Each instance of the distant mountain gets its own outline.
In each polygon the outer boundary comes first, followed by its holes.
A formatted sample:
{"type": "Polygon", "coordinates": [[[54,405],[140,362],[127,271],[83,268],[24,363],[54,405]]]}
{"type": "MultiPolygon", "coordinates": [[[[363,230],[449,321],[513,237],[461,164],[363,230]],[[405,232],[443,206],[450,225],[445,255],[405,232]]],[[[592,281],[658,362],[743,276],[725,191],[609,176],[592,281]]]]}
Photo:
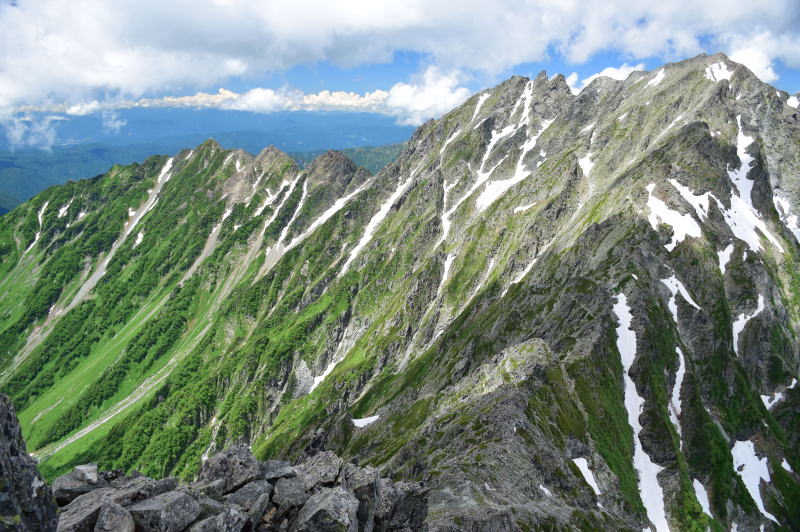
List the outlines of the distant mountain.
{"type": "MultiPolygon", "coordinates": [[[[341,150],[343,154],[349,158],[356,164],[365,168],[372,173],[376,173],[385,167],[389,163],[394,161],[405,146],[405,142],[383,146],[371,146],[352,148],[341,150]]],[[[315,150],[307,152],[289,152],[288,155],[294,159],[301,167],[305,167],[315,159],[326,152],[328,150],[315,150]]]]}
{"type": "Polygon", "coordinates": [[[429,530],[757,530],[800,529],[800,242],[800,120],[796,101],[722,55],[702,56],[616,81],[602,76],[574,96],[562,76],[513,77],[416,130],[395,160],[373,176],[340,152],[326,151],[304,167],[275,147],[254,156],[208,141],[192,149],[110,169],[105,175],[49,188],[0,219],[0,388],[14,399],[27,442],[48,479],[83,461],[158,476],[194,477],[203,457],[242,442],[259,458],[304,459],[324,449],[394,479],[424,482],[428,503],[425,525],[429,530]]]}
{"type": "MultiPolygon", "coordinates": [[[[121,110],[118,118],[126,124],[117,134],[104,129],[101,116],[93,115],[81,116],[55,122],[59,141],[51,150],[11,148],[0,135],[0,213],[5,212],[50,186],[103,173],[115,164],[130,164],[158,154],[173,153],[187,146],[199,144],[211,136],[223,146],[240,148],[255,154],[265,146],[274,145],[283,150],[301,153],[312,151],[319,153],[329,149],[345,149],[368,146],[380,146],[406,141],[414,128],[397,125],[391,117],[370,113],[328,112],[284,112],[265,114],[232,111],[154,108],[121,110]]],[[[385,164],[393,151],[395,155],[399,150],[390,149],[384,154],[357,155],[375,172],[385,164]]]]}

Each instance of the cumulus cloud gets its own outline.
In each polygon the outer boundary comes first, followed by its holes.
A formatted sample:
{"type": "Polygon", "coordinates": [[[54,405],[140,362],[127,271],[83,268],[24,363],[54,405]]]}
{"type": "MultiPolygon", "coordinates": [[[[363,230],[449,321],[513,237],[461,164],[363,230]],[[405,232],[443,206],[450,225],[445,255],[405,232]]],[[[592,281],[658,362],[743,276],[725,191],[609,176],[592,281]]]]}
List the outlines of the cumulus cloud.
{"type": "MultiPolygon", "coordinates": [[[[795,0],[727,0],[651,2],[632,0],[607,0],[602,6],[562,0],[497,0],[493,2],[465,0],[456,4],[427,0],[389,1],[249,0],[20,0],[0,5],[0,116],[29,108],[60,108],[72,116],[118,108],[124,103],[226,108],[267,112],[280,109],[329,109],[368,110],[392,114],[404,123],[417,123],[452,107],[468,96],[459,72],[468,72],[487,85],[516,65],[547,60],[555,53],[572,63],[582,63],[601,51],[616,51],[629,58],[677,59],[701,52],[725,51],[742,61],[766,81],[776,80],[775,60],[800,68],[800,4],[795,0]],[[221,88],[217,93],[200,92],[184,97],[153,98],[155,94],[185,93],[224,85],[233,77],[244,80],[323,60],[344,67],[392,61],[395,51],[419,52],[430,66],[409,81],[364,94],[336,91],[305,94],[289,88],[254,88],[239,95],[221,88]]],[[[620,75],[640,65],[625,65],[597,75],[620,75]]],[[[568,78],[576,90],[590,81],[574,75],[568,78]]],[[[106,124],[114,129],[120,124],[110,117],[106,124]]]]}
{"type": "Polygon", "coordinates": [[[0,122],[3,128],[7,141],[12,149],[23,147],[31,147],[50,151],[57,139],[57,123],[65,118],[56,115],[36,116],[27,114],[4,117],[0,122]]]}
{"type": "Polygon", "coordinates": [[[607,67],[597,73],[593,74],[582,80],[578,84],[578,74],[574,72],[567,76],[566,81],[572,92],[576,94],[588,85],[595,79],[602,76],[608,77],[617,80],[625,80],[632,72],[642,70],[646,67],[643,62],[632,66],[624,63],[619,67],[607,67]]]}

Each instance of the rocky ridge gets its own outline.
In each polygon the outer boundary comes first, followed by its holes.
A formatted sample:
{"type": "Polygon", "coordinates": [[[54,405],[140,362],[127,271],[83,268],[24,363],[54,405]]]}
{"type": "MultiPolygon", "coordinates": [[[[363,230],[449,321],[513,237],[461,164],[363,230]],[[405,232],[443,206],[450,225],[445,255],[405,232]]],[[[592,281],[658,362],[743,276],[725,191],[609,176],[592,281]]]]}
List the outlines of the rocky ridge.
{"type": "Polygon", "coordinates": [[[203,463],[196,482],[180,483],[177,478],[153,479],[134,471],[127,475],[118,470],[99,471],[95,463],[76,466],[71,472],[55,479],[51,488],[39,477],[35,460],[26,453],[18,422],[8,397],[0,394],[0,432],[5,437],[0,443],[0,471],[4,480],[0,497],[0,529],[25,531],[172,532],[303,531],[409,531],[421,528],[427,513],[426,490],[418,483],[392,482],[370,467],[362,468],[346,462],[331,452],[321,452],[294,467],[285,461],[274,460],[259,462],[245,445],[235,446],[211,457],[203,463]]]}

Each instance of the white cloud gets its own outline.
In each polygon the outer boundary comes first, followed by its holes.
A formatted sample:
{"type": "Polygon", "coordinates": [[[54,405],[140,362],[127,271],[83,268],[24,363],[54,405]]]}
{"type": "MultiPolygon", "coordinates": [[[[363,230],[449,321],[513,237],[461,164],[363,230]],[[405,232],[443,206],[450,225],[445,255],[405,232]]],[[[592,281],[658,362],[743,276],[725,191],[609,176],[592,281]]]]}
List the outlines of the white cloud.
{"type": "Polygon", "coordinates": [[[457,87],[460,80],[460,74],[454,71],[444,75],[436,66],[430,66],[416,83],[398,83],[390,89],[386,102],[389,113],[400,117],[399,122],[406,125],[419,125],[427,119],[440,116],[451,109],[462,103],[469,97],[470,91],[463,87],[457,87]]]}
{"type": "Polygon", "coordinates": [[[744,65],[763,81],[768,83],[777,80],[778,76],[773,67],[772,61],[768,55],[761,50],[750,48],[745,48],[737,50],[730,54],[730,58],[734,61],[744,65]]]}
{"type": "Polygon", "coordinates": [[[55,143],[57,136],[57,122],[65,118],[51,115],[43,116],[34,116],[26,114],[2,118],[0,121],[9,144],[12,149],[23,147],[32,147],[49,151],[55,143]]]}
{"type": "Polygon", "coordinates": [[[632,72],[642,70],[646,67],[643,62],[636,65],[630,65],[624,63],[619,67],[607,67],[597,73],[591,75],[584,79],[578,85],[578,75],[575,71],[566,78],[566,82],[574,94],[578,93],[595,79],[602,76],[608,77],[617,80],[625,80],[632,72]]]}
{"type": "MultiPolygon", "coordinates": [[[[497,0],[493,2],[465,0],[456,4],[426,0],[390,1],[251,0],[22,0],[0,4],[0,117],[28,106],[51,108],[57,105],[75,116],[118,106],[120,101],[138,101],[140,105],[187,105],[248,109],[263,112],[280,108],[382,110],[396,115],[401,122],[414,123],[439,114],[467,96],[458,73],[469,71],[487,84],[520,63],[546,61],[553,52],[579,64],[599,52],[616,51],[629,58],[657,57],[671,59],[720,50],[732,53],[767,81],[776,79],[774,60],[800,68],[800,7],[796,0],[727,0],[651,2],[616,0],[592,4],[559,0],[497,0]],[[324,60],[345,67],[391,61],[395,51],[419,52],[431,66],[416,79],[364,94],[325,91],[307,95],[291,89],[255,88],[242,94],[200,92],[188,97],[152,99],[153,94],[183,93],[224,85],[232,77],[245,79],[324,60]]],[[[603,75],[613,75],[638,66],[623,65],[603,75]]],[[[579,89],[577,75],[567,78],[579,89]]]]}

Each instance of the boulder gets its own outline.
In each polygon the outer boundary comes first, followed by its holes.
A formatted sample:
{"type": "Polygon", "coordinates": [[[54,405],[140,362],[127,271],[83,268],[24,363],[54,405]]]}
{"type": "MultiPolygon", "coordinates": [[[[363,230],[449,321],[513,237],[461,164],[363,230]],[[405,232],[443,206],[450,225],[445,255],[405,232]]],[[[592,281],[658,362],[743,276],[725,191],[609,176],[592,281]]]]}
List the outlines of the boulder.
{"type": "Polygon", "coordinates": [[[112,498],[116,493],[116,489],[109,487],[95,489],[77,497],[61,510],[59,515],[57,528],[58,532],[90,531],[94,529],[96,523],[101,509],[108,504],[117,502],[112,498]]]}
{"type": "Polygon", "coordinates": [[[295,477],[297,475],[297,471],[286,461],[280,460],[270,460],[265,462],[260,463],[262,478],[269,481],[274,481],[281,478],[295,477]]]}
{"type": "Polygon", "coordinates": [[[128,508],[135,521],[137,529],[146,532],[177,532],[183,530],[200,515],[200,506],[196,501],[183,492],[171,491],[136,503],[128,508]]]}
{"type": "Polygon", "coordinates": [[[382,531],[387,530],[391,519],[395,504],[396,499],[396,495],[393,482],[390,479],[384,478],[379,479],[379,486],[377,492],[377,497],[374,517],[375,529],[382,531]]]}
{"type": "Polygon", "coordinates": [[[311,491],[314,487],[318,486],[332,485],[338,477],[343,463],[341,459],[334,453],[330,451],[325,451],[316,454],[303,463],[296,467],[297,471],[302,475],[306,491],[311,491]]]}
{"type": "Polygon", "coordinates": [[[205,496],[214,499],[220,499],[222,496],[225,483],[223,479],[217,479],[215,480],[207,480],[195,482],[179,488],[179,491],[184,491],[195,499],[205,496]]]}
{"type": "Polygon", "coordinates": [[[407,528],[413,530],[418,530],[422,525],[427,515],[428,508],[427,493],[419,483],[413,482],[400,482],[394,484],[394,496],[396,500],[394,506],[394,510],[389,525],[390,528],[407,528]]]}
{"type": "Polygon", "coordinates": [[[6,395],[0,393],[0,530],[54,530],[57,522],[57,507],[50,488],[44,481],[38,472],[35,459],[28,455],[21,431],[12,403],[6,395]]]}
{"type": "Polygon", "coordinates": [[[225,497],[225,502],[239,506],[245,511],[249,510],[261,495],[266,494],[268,500],[273,491],[273,487],[271,483],[263,480],[257,480],[249,483],[233,493],[230,494],[225,497]]]}
{"type": "Polygon", "coordinates": [[[106,480],[98,475],[96,464],[85,464],[87,465],[76,466],[73,471],[55,479],[52,486],[55,499],[59,506],[65,506],[79,496],[99,488],[106,487],[109,485],[106,480]]]}
{"type": "Polygon", "coordinates": [[[203,519],[217,515],[229,507],[229,505],[205,496],[201,496],[196,499],[200,507],[201,512],[198,518],[203,519]]]}
{"type": "Polygon", "coordinates": [[[196,523],[189,528],[189,532],[239,532],[244,528],[248,520],[246,514],[240,510],[232,507],[228,507],[216,515],[204,519],[196,523]]]}
{"type": "Polygon", "coordinates": [[[372,532],[373,528],[378,498],[378,492],[380,488],[380,475],[378,471],[371,467],[361,468],[349,463],[343,466],[341,475],[342,479],[342,484],[347,490],[351,491],[359,502],[358,512],[359,530],[366,532],[372,532]]]}
{"type": "Polygon", "coordinates": [[[252,481],[262,479],[261,466],[246,445],[236,445],[210,458],[202,465],[198,480],[213,480],[220,479],[224,481],[223,493],[229,493],[252,481]]]}
{"type": "Polygon", "coordinates": [[[95,532],[135,532],[135,523],[130,513],[120,505],[110,501],[102,505],[100,509],[94,529],[95,532]]]}
{"type": "Polygon", "coordinates": [[[282,513],[286,510],[290,508],[302,506],[306,501],[308,496],[304,489],[303,481],[296,476],[291,478],[285,478],[278,480],[275,486],[272,501],[275,505],[279,507],[282,513]]]}
{"type": "Polygon", "coordinates": [[[321,488],[311,496],[299,512],[290,530],[301,532],[324,531],[337,531],[358,532],[358,522],[357,513],[359,504],[355,496],[342,487],[338,486],[333,488],[321,488]]]}
{"type": "Polygon", "coordinates": [[[269,500],[269,494],[265,493],[262,493],[257,500],[253,503],[248,512],[248,516],[249,528],[253,530],[262,522],[263,517],[271,504],[269,500]]]}

